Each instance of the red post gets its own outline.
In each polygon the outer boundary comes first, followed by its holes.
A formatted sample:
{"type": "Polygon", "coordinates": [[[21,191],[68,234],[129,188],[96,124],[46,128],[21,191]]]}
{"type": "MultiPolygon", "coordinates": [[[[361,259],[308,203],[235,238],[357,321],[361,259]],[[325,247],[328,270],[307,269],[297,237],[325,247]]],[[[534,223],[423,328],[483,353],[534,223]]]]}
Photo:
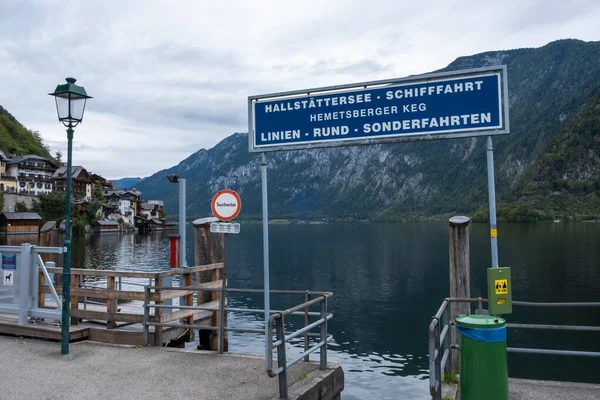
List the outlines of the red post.
{"type": "Polygon", "coordinates": [[[174,235],[170,235],[169,238],[170,243],[169,244],[169,262],[170,268],[179,268],[179,249],[180,235],[176,234],[174,235]]]}

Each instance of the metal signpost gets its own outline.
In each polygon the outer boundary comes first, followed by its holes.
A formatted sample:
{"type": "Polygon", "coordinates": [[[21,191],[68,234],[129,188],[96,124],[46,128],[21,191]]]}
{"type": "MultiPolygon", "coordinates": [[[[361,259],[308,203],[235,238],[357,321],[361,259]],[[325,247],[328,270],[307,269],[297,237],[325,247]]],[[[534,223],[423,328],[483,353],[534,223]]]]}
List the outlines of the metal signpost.
{"type": "Polygon", "coordinates": [[[238,194],[234,191],[226,189],[215,194],[211,202],[211,209],[215,217],[221,221],[227,222],[214,222],[210,224],[210,232],[215,233],[224,233],[224,251],[223,255],[222,284],[221,290],[219,296],[219,332],[218,353],[222,354],[224,350],[224,333],[225,315],[226,271],[227,263],[226,265],[227,238],[228,234],[238,234],[240,231],[240,224],[228,222],[237,217],[241,210],[241,200],[238,194]]]}
{"type": "Polygon", "coordinates": [[[265,335],[268,341],[268,320],[270,316],[267,175],[266,152],[347,146],[408,141],[428,140],[481,136],[488,136],[488,172],[492,257],[492,267],[498,267],[498,262],[492,136],[510,133],[508,103],[507,66],[498,66],[467,70],[429,74],[396,79],[375,81],[253,96],[248,97],[249,131],[249,151],[262,153],[261,173],[262,181],[265,335]]]}

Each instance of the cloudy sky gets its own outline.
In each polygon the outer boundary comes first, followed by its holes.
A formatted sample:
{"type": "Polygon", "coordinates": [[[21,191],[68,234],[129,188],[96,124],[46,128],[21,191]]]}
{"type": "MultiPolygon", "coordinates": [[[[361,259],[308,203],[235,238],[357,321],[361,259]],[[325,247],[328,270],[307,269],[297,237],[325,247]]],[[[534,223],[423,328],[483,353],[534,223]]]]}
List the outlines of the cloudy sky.
{"type": "Polygon", "coordinates": [[[110,179],[128,176],[146,176],[175,164],[201,148],[210,148],[232,132],[247,132],[247,95],[406,76],[442,68],[459,56],[494,50],[542,46],[555,39],[574,38],[590,41],[600,40],[600,4],[599,0],[491,1],[444,0],[438,1],[375,0],[361,1],[246,1],[106,0],[100,1],[0,0],[0,103],[29,129],[38,130],[53,153],[58,150],[66,154],[66,133],[57,120],[53,99],[46,95],[68,76],[74,76],[94,98],[88,102],[84,121],[75,131],[73,162],[110,179]]]}

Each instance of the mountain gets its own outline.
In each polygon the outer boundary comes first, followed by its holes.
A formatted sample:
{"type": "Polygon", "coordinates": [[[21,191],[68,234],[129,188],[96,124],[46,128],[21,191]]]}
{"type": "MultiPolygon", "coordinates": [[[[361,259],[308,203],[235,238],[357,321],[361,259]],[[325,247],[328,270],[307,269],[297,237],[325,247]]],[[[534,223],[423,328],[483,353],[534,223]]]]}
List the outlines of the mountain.
{"type": "Polygon", "coordinates": [[[120,190],[123,189],[130,189],[134,188],[137,183],[141,181],[142,181],[143,178],[137,177],[134,178],[130,177],[127,177],[116,180],[116,189],[120,190]]]}
{"type": "Polygon", "coordinates": [[[596,219],[600,214],[600,90],[593,99],[566,123],[560,134],[553,139],[539,159],[529,170],[510,199],[514,215],[508,214],[508,219],[513,220],[517,219],[532,220],[550,218],[567,219],[574,216],[583,219],[596,219]]]}
{"type": "MultiPolygon", "coordinates": [[[[547,191],[560,184],[561,203],[594,193],[587,191],[581,192],[580,185],[588,186],[598,179],[598,171],[592,166],[593,155],[584,156],[586,145],[579,145],[571,139],[582,130],[590,129],[586,139],[592,142],[598,138],[593,126],[598,111],[594,105],[600,90],[600,42],[586,42],[575,40],[560,40],[539,48],[488,52],[459,58],[441,71],[447,71],[505,64],[508,70],[511,135],[494,138],[496,184],[500,218],[520,220],[520,213],[528,214],[527,220],[554,218],[558,210],[563,215],[598,214],[593,196],[579,208],[563,209],[540,203],[539,199],[548,199],[547,191]],[[561,182],[556,176],[567,176],[561,182]]],[[[479,208],[479,215],[487,204],[486,145],[484,137],[439,141],[404,143],[268,154],[269,215],[274,218],[299,218],[366,219],[386,221],[452,213],[472,213],[479,208]]],[[[241,217],[257,219],[260,214],[260,157],[247,151],[247,134],[237,132],[209,150],[202,149],[168,170],[160,171],[138,183],[146,198],[163,199],[170,215],[177,215],[177,192],[170,187],[166,174],[177,173],[188,180],[188,216],[193,217],[210,215],[210,199],[219,189],[230,188],[240,192],[243,205],[241,217]]]]}
{"type": "Polygon", "coordinates": [[[39,132],[29,130],[16,120],[16,118],[0,105],[0,149],[5,155],[9,157],[13,154],[22,155],[27,155],[32,154],[41,156],[51,161],[55,161],[47,149],[43,142],[39,132]]]}

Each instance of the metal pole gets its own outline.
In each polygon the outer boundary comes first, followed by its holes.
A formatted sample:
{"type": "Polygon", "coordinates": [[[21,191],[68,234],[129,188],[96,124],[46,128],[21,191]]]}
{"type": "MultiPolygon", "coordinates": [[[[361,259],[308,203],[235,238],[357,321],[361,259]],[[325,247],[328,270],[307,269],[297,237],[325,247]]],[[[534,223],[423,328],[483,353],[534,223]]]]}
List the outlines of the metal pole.
{"type": "Polygon", "coordinates": [[[61,354],[65,355],[69,354],[69,338],[70,310],[71,262],[71,197],[72,175],[72,146],[73,134],[72,123],[69,123],[67,131],[68,146],[67,157],[67,171],[66,194],[66,214],[65,237],[64,244],[65,250],[64,257],[63,280],[62,310],[61,329],[61,354]]]}
{"type": "MultiPolygon", "coordinates": [[[[179,263],[178,268],[187,268],[186,251],[186,179],[180,177],[178,181],[179,213],[179,263]]],[[[183,287],[185,284],[185,279],[184,275],[179,275],[179,287],[183,287]]],[[[185,305],[185,297],[179,297],[179,305],[185,305]]],[[[185,324],[185,318],[179,321],[185,324]]]]}
{"type": "Polygon", "coordinates": [[[264,309],[265,331],[265,356],[267,360],[269,357],[269,351],[267,343],[272,340],[269,332],[268,323],[270,316],[270,292],[269,269],[269,246],[268,223],[268,209],[267,186],[267,163],[266,154],[262,153],[261,171],[262,193],[262,213],[263,235],[263,245],[264,289],[264,309]]]}
{"type": "Polygon", "coordinates": [[[320,304],[320,318],[324,320],[320,327],[320,341],[324,343],[320,349],[320,370],[326,370],[327,366],[327,297],[323,297],[323,298],[320,304]]]}
{"type": "Polygon", "coordinates": [[[178,187],[179,185],[179,233],[180,237],[179,248],[179,255],[180,260],[179,265],[180,268],[184,268],[188,266],[186,256],[186,179],[182,178],[179,178],[178,187]]]}
{"type": "Polygon", "coordinates": [[[494,167],[492,137],[488,135],[487,144],[487,161],[488,181],[489,203],[490,234],[491,241],[491,245],[492,267],[496,268],[499,267],[498,255],[497,238],[496,209],[494,167]]]}
{"type": "Polygon", "coordinates": [[[279,374],[279,386],[280,398],[285,399],[289,398],[288,397],[287,365],[286,350],[285,334],[284,321],[284,317],[282,316],[276,319],[276,336],[278,341],[281,341],[281,345],[277,346],[278,363],[278,367],[284,369],[279,374]]]}
{"type": "MultiPolygon", "coordinates": [[[[31,259],[31,245],[28,243],[21,244],[21,249],[19,271],[20,276],[19,299],[19,310],[18,323],[22,326],[27,325],[28,312],[31,305],[30,296],[30,277],[32,260],[31,259]]],[[[15,276],[13,273],[13,283],[15,276]]]]}
{"type": "Polygon", "coordinates": [[[224,350],[224,335],[225,313],[225,303],[226,297],[225,299],[226,291],[225,293],[226,285],[226,263],[227,239],[228,235],[226,232],[224,235],[224,245],[223,266],[221,280],[222,280],[222,284],[219,297],[219,315],[218,338],[218,353],[222,354],[224,350]]]}

